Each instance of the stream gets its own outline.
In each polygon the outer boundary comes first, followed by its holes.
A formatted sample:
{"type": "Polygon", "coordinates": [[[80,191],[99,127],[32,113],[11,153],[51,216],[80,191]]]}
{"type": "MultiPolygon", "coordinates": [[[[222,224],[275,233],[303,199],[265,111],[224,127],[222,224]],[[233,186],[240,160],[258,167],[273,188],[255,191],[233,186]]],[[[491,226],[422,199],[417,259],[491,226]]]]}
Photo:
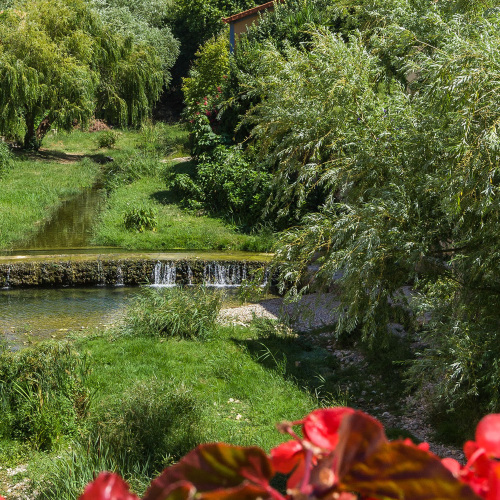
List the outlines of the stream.
{"type": "MultiPolygon", "coordinates": [[[[70,332],[79,330],[90,331],[116,323],[124,316],[127,304],[136,296],[140,288],[136,286],[123,286],[122,267],[126,268],[127,259],[138,259],[138,253],[115,248],[91,247],[92,226],[106,202],[104,190],[95,187],[84,191],[72,199],[65,201],[56,214],[23,248],[0,252],[0,265],[7,269],[0,281],[0,342],[15,350],[47,338],[63,338],[70,332]],[[28,276],[39,271],[44,277],[45,269],[63,269],[68,274],[84,261],[92,261],[99,269],[106,258],[114,258],[117,265],[111,280],[99,279],[98,286],[49,286],[22,287],[11,286],[15,266],[26,262],[28,276]]],[[[185,284],[191,284],[189,261],[198,266],[202,282],[214,287],[225,288],[234,305],[237,285],[247,276],[247,265],[242,261],[262,261],[262,255],[242,252],[181,252],[147,255],[155,261],[152,272],[140,281],[158,287],[170,287],[175,286],[181,272],[179,261],[186,258],[189,262],[183,264],[185,284]]]]}

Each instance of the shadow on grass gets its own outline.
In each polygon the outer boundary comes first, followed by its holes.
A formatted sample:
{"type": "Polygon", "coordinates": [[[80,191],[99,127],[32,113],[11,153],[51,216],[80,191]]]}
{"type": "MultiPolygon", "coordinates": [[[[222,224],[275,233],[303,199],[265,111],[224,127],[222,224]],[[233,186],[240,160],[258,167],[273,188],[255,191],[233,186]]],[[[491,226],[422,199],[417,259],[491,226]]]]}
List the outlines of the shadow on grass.
{"type": "Polygon", "coordinates": [[[339,363],[323,348],[308,341],[306,336],[285,336],[269,334],[261,336],[257,339],[248,339],[244,340],[233,338],[232,341],[239,346],[244,348],[254,359],[267,369],[277,372],[283,377],[292,381],[318,399],[320,405],[329,406],[348,403],[340,393],[336,375],[339,370],[339,363]]]}
{"type": "Polygon", "coordinates": [[[263,328],[258,339],[232,340],[245,348],[254,359],[268,369],[279,372],[284,378],[292,380],[318,400],[318,404],[323,406],[346,405],[371,413],[376,412],[382,407],[396,415],[403,411],[402,401],[406,393],[405,372],[408,360],[413,357],[407,340],[395,337],[385,348],[379,347],[371,350],[356,343],[353,336],[349,339],[335,340],[332,333],[332,327],[298,335],[289,335],[272,332],[271,328],[279,329],[276,323],[263,328]],[[359,362],[346,363],[342,361],[343,353],[349,354],[354,351],[359,362]]]}
{"type": "Polygon", "coordinates": [[[13,152],[19,158],[34,161],[45,161],[66,164],[79,162],[85,158],[88,158],[94,162],[100,164],[104,164],[113,161],[113,158],[102,153],[92,154],[67,153],[57,150],[49,150],[41,148],[39,151],[27,151],[19,149],[14,149],[13,152]]]}

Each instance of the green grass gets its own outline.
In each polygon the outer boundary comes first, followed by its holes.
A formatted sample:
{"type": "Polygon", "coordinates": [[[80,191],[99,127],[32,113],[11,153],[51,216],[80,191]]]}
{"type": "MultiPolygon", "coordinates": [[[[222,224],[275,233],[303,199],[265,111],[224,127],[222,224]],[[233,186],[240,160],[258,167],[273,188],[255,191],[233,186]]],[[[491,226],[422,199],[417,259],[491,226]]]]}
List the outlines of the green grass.
{"type": "Polygon", "coordinates": [[[38,231],[57,209],[63,200],[75,195],[85,188],[94,185],[99,174],[99,166],[88,160],[64,163],[58,163],[51,161],[18,158],[15,161],[13,167],[0,180],[0,249],[6,249],[25,240],[38,231]]]}
{"type": "Polygon", "coordinates": [[[99,140],[106,135],[106,131],[88,132],[76,130],[69,133],[60,131],[56,134],[49,133],[44,140],[42,146],[42,150],[57,151],[69,154],[102,154],[112,156],[119,156],[123,154],[132,152],[138,149],[151,154],[153,153],[161,157],[179,157],[188,155],[188,132],[180,125],[169,125],[161,123],[156,124],[146,123],[140,130],[130,130],[114,129],[117,139],[113,147],[109,148],[99,148],[99,140]]]}
{"type": "Polygon", "coordinates": [[[276,366],[266,367],[244,345],[250,337],[258,339],[258,332],[254,329],[221,326],[207,341],[195,341],[179,338],[161,339],[157,337],[124,335],[110,331],[96,337],[76,341],[76,348],[92,360],[93,371],[86,381],[95,391],[88,421],[88,433],[73,443],[43,456],[36,455],[29,465],[29,472],[36,488],[42,491],[42,498],[74,499],[96,471],[104,469],[119,471],[140,494],[162,468],[178,459],[199,443],[221,441],[241,445],[256,445],[268,450],[287,438],[275,429],[276,422],[301,418],[318,405],[317,399],[276,366]]]}
{"type": "Polygon", "coordinates": [[[235,229],[222,221],[205,216],[196,216],[180,209],[174,202],[173,194],[166,191],[164,182],[158,177],[144,177],[128,185],[122,185],[111,192],[107,205],[96,228],[94,244],[116,246],[133,250],[156,250],[179,249],[206,250],[243,250],[262,251],[269,250],[271,240],[265,237],[253,236],[238,233],[235,229]],[[125,215],[136,206],[155,211],[158,223],[156,231],[130,231],[125,228],[125,215]]]}

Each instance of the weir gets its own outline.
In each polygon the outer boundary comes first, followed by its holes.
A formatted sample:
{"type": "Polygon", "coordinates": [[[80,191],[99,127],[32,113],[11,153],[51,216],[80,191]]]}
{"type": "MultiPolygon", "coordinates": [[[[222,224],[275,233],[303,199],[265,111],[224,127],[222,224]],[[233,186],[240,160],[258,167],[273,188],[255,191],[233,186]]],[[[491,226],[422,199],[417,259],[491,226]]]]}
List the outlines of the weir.
{"type": "Polygon", "coordinates": [[[252,278],[258,270],[265,268],[270,258],[268,254],[222,253],[194,253],[190,255],[184,252],[177,254],[141,254],[45,256],[27,257],[20,256],[12,257],[0,257],[0,288],[58,287],[65,286],[131,286],[148,284],[158,286],[192,285],[201,284],[224,287],[239,286],[244,280],[252,278]]]}

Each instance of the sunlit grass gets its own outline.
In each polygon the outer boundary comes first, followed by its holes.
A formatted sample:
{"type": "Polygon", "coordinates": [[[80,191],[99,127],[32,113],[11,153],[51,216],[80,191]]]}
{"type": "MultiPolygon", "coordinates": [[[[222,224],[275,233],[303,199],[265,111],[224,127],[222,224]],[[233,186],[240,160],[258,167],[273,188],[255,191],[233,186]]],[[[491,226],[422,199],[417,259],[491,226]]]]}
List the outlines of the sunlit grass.
{"type": "Polygon", "coordinates": [[[241,234],[223,221],[205,216],[196,216],[183,211],[172,201],[163,181],[157,177],[145,177],[133,183],[119,187],[110,194],[107,206],[96,228],[94,243],[100,245],[108,245],[137,250],[194,249],[198,250],[225,249],[249,249],[257,251],[267,251],[272,243],[265,238],[241,234]],[[156,230],[140,232],[127,230],[124,223],[125,214],[136,206],[153,210],[156,214],[158,224],[156,230]]]}
{"type": "Polygon", "coordinates": [[[27,239],[38,231],[57,209],[63,200],[77,194],[83,189],[93,185],[99,173],[99,166],[87,160],[81,162],[63,163],[17,159],[13,168],[4,175],[0,182],[0,248],[4,249],[27,239]]]}

